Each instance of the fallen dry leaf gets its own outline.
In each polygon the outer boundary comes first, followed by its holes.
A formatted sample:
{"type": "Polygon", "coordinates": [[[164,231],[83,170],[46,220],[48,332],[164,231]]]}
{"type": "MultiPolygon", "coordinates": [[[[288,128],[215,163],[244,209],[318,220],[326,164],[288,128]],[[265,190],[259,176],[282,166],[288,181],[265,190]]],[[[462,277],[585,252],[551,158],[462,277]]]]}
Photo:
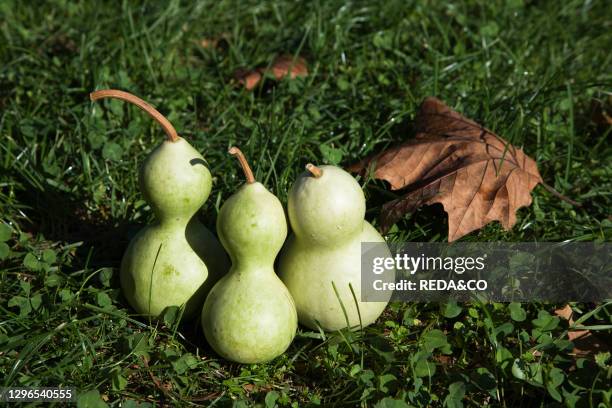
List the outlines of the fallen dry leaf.
{"type": "Polygon", "coordinates": [[[231,33],[224,32],[213,37],[206,37],[199,40],[199,45],[205,49],[209,49],[220,48],[223,42],[227,43],[231,36],[231,33]]]}
{"type": "MultiPolygon", "coordinates": [[[[605,342],[601,337],[589,330],[568,330],[567,337],[575,345],[571,353],[577,358],[591,356],[601,352],[610,351],[610,345],[605,342]]],[[[569,305],[565,305],[564,307],[554,311],[555,314],[561,318],[568,321],[570,327],[574,326],[575,322],[573,318],[573,311],[569,305]]]]}
{"type": "Polygon", "coordinates": [[[219,40],[218,38],[205,38],[200,41],[200,45],[204,48],[207,49],[216,48],[218,44],[219,40]]]}
{"type": "Polygon", "coordinates": [[[251,90],[261,81],[262,77],[261,73],[257,71],[238,70],[235,74],[235,77],[239,83],[241,83],[247,90],[251,90]]]}
{"type": "Polygon", "coordinates": [[[436,361],[441,365],[447,367],[454,365],[456,363],[456,359],[452,356],[442,355],[436,355],[432,358],[436,361]]]}
{"type": "Polygon", "coordinates": [[[570,322],[570,324],[573,324],[573,318],[572,320],[573,311],[569,305],[570,304],[566,304],[563,308],[557,309],[554,311],[555,315],[556,315],[562,319],[570,322]]]}
{"type": "Polygon", "coordinates": [[[275,59],[273,63],[268,67],[261,67],[251,70],[240,69],[235,72],[234,76],[238,82],[244,86],[247,90],[251,90],[257,86],[265,74],[269,73],[278,81],[279,81],[286,77],[293,79],[299,77],[303,77],[308,75],[307,61],[301,57],[295,57],[291,55],[281,55],[275,59]]]}
{"type": "MultiPolygon", "coordinates": [[[[556,315],[562,319],[567,320],[570,326],[574,325],[573,315],[573,311],[567,303],[563,308],[558,309],[554,311],[555,315],[556,315]]],[[[587,330],[573,330],[568,332],[568,340],[573,341],[591,333],[587,330]]]]}
{"type": "Polygon", "coordinates": [[[507,231],[516,223],[516,210],[532,203],[530,192],[542,179],[534,160],[489,130],[457,113],[436,98],[430,97],[422,103],[416,119],[417,135],[414,139],[349,167],[349,171],[362,172],[374,166],[373,177],[389,181],[393,190],[405,189],[405,196],[384,204],[381,216],[381,227],[384,232],[404,215],[423,205],[441,203],[449,217],[448,242],[453,241],[495,220],[499,220],[507,231]]]}
{"type": "Polygon", "coordinates": [[[244,386],[243,384],[243,389],[248,393],[253,392],[256,388],[257,387],[253,384],[245,384],[244,386]]]}
{"type": "Polygon", "coordinates": [[[276,58],[270,68],[270,70],[276,80],[280,80],[287,76],[294,80],[297,77],[307,76],[308,74],[307,64],[304,58],[300,57],[295,57],[291,55],[283,55],[276,58]]]}

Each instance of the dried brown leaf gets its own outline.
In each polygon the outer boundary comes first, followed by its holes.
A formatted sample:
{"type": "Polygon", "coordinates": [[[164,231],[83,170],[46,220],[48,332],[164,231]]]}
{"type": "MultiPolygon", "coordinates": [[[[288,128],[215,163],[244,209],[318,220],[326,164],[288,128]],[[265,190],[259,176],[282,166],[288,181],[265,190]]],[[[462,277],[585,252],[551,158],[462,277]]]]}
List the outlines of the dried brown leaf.
{"type": "Polygon", "coordinates": [[[259,82],[260,82],[262,78],[262,74],[257,71],[253,71],[239,70],[235,73],[235,77],[239,83],[241,83],[247,90],[251,90],[256,87],[259,82]]]}
{"type": "Polygon", "coordinates": [[[563,308],[555,309],[554,314],[561,318],[561,319],[566,320],[571,324],[573,324],[573,318],[572,320],[573,312],[573,311],[568,303],[563,308]]]}
{"type": "MultiPolygon", "coordinates": [[[[610,351],[610,345],[605,342],[601,337],[589,330],[577,330],[569,330],[567,334],[569,340],[573,342],[574,346],[572,353],[575,357],[587,357],[602,352],[610,351]]],[[[568,322],[569,326],[574,326],[575,322],[573,318],[573,310],[568,304],[563,307],[554,311],[555,314],[568,322]]]]}
{"type": "Polygon", "coordinates": [[[456,362],[456,358],[452,356],[444,355],[436,355],[432,358],[436,361],[441,365],[447,367],[453,366],[456,362]]]}
{"type": "Polygon", "coordinates": [[[350,171],[363,171],[370,167],[374,168],[373,177],[388,181],[393,190],[405,189],[406,193],[403,197],[384,204],[381,216],[381,227],[385,231],[405,214],[423,205],[441,203],[449,216],[449,243],[495,220],[499,221],[507,231],[516,223],[516,210],[532,203],[530,192],[542,180],[534,160],[489,130],[457,113],[436,98],[430,97],[422,103],[416,119],[417,133],[416,138],[350,167],[350,171]]]}
{"type": "Polygon", "coordinates": [[[307,63],[305,59],[301,57],[295,57],[291,55],[283,55],[276,58],[269,70],[277,80],[280,80],[287,76],[294,80],[297,77],[303,77],[308,75],[307,63]]]}
{"type": "Polygon", "coordinates": [[[224,48],[224,46],[228,45],[228,42],[231,37],[231,33],[228,32],[224,32],[210,37],[205,37],[198,41],[199,44],[202,48],[207,49],[224,48]]]}
{"type": "Polygon", "coordinates": [[[283,55],[276,58],[272,64],[268,67],[260,67],[250,70],[241,69],[236,71],[234,75],[238,82],[244,86],[247,90],[251,90],[257,86],[262,80],[264,75],[270,73],[278,82],[286,77],[293,79],[299,77],[303,77],[308,75],[307,61],[301,57],[295,57],[291,55],[283,55]]]}
{"type": "Polygon", "coordinates": [[[209,49],[216,48],[218,44],[220,39],[218,38],[205,38],[201,40],[200,41],[200,45],[205,49],[209,49]]]}
{"type": "MultiPolygon", "coordinates": [[[[557,316],[564,320],[568,321],[569,325],[572,326],[574,325],[573,315],[573,311],[570,305],[566,304],[563,308],[557,309],[554,312],[557,316]]],[[[573,341],[577,339],[590,334],[589,330],[569,330],[568,333],[568,340],[573,341]]]]}
{"type": "Polygon", "coordinates": [[[243,388],[247,393],[250,393],[256,390],[256,385],[252,384],[245,384],[244,383],[243,388]]]}

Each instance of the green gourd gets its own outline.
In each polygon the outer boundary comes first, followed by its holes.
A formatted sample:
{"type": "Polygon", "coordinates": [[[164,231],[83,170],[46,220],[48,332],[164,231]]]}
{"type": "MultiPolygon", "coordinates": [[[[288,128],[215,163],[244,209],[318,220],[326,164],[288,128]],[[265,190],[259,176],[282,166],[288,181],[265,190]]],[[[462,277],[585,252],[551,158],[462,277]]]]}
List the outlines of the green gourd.
{"type": "Polygon", "coordinates": [[[206,295],[212,286],[229,269],[229,262],[223,248],[215,237],[197,218],[196,214],[208,198],[212,187],[211,175],[202,156],[184,139],[178,136],[174,128],[167,119],[156,110],[138,97],[119,90],[101,90],[89,94],[92,101],[104,98],[117,98],[134,104],[150,115],[161,125],[168,137],[148,155],[139,171],[139,180],[141,191],[156,215],[156,222],[140,230],[130,243],[122,259],[120,275],[121,286],[125,297],[138,314],[158,317],[168,306],[185,306],[182,318],[187,319],[195,316],[202,306],[206,295]]]}
{"type": "Polygon", "coordinates": [[[207,297],[202,312],[202,326],[207,341],[218,354],[229,360],[242,363],[257,363],[269,361],[281,354],[288,348],[297,331],[297,316],[293,299],[273,269],[274,261],[287,235],[286,217],[281,202],[260,183],[256,182],[246,160],[240,150],[233,146],[229,152],[238,158],[248,181],[222,205],[217,220],[217,233],[232,262],[230,272],[217,282],[207,297]]]}
{"type": "MultiPolygon", "coordinates": [[[[279,275],[289,290],[295,301],[300,323],[310,328],[332,331],[347,327],[347,317],[349,327],[366,326],[374,322],[381,314],[388,302],[361,302],[361,242],[385,243],[384,239],[365,219],[365,197],[359,184],[350,174],[335,166],[316,166],[307,164],[307,171],[301,174],[293,185],[288,197],[288,214],[293,233],[286,242],[279,259],[279,275]],[[352,286],[355,297],[351,291],[352,286]]],[[[391,256],[386,245],[383,251],[391,256]]]]}

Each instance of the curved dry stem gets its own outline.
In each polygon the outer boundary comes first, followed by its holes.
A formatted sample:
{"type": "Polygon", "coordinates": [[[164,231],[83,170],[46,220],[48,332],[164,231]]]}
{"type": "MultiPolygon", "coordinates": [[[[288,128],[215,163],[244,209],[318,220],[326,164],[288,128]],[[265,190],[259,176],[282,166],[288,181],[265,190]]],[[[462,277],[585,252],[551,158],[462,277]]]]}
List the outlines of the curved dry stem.
{"type": "Polygon", "coordinates": [[[234,146],[227,151],[232,155],[236,156],[242,168],[246,178],[248,184],[252,184],[256,181],[254,177],[253,173],[244,155],[238,147],[234,146]]]}
{"type": "Polygon", "coordinates": [[[558,198],[569,203],[570,204],[579,207],[583,206],[582,205],[582,203],[576,201],[562,194],[557,191],[551,186],[544,182],[540,182],[545,189],[558,198]]]}
{"type": "Polygon", "coordinates": [[[90,98],[92,101],[96,101],[100,99],[109,98],[119,99],[131,103],[135,105],[148,114],[161,125],[167,136],[170,141],[175,142],[179,140],[179,137],[175,129],[172,125],[160,112],[143,100],[134,95],[123,91],[112,89],[101,90],[90,93],[90,98]]]}
{"type": "Polygon", "coordinates": [[[307,171],[308,171],[316,178],[318,178],[322,176],[323,175],[323,171],[318,167],[311,163],[308,163],[305,167],[307,171]]]}

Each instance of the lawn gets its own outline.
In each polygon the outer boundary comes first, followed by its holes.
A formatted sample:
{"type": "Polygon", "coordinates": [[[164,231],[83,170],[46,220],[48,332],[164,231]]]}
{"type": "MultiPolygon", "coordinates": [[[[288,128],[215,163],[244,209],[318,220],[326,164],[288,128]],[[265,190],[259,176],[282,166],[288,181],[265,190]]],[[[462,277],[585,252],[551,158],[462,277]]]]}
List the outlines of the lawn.
{"type": "MultiPolygon", "coordinates": [[[[425,406],[611,406],[612,359],[610,355],[612,303],[569,303],[575,317],[600,339],[600,348],[572,344],[568,339],[569,322],[553,313],[566,304],[442,303],[392,303],[375,325],[353,332],[320,333],[301,328],[287,353],[267,364],[242,365],[225,362],[209,348],[197,322],[179,323],[171,312],[154,321],[135,316],[119,290],[118,266],[128,241],[154,217],[138,188],[137,171],[145,156],[165,138],[159,126],[140,111],[121,102],[90,103],[88,93],[96,89],[117,88],[132,92],[156,106],[205,158],[213,177],[213,190],[201,213],[201,220],[213,231],[219,206],[245,181],[241,169],[226,150],[237,144],[249,159],[256,177],[286,205],[288,189],[307,163],[346,165],[414,136],[413,121],[419,104],[426,96],[436,96],[458,111],[488,127],[535,159],[545,182],[583,206],[572,206],[537,186],[531,207],[521,209],[511,232],[494,222],[462,239],[466,241],[610,241],[612,237],[612,153],[609,115],[612,109],[612,10],[605,1],[462,1],[458,2],[408,1],[369,2],[317,1],[302,4],[288,1],[150,2],[86,2],[52,1],[30,8],[23,1],[0,0],[0,386],[76,386],[81,406],[367,406],[390,407],[425,406]],[[308,61],[308,77],[278,81],[269,78],[249,92],[234,80],[235,70],[269,65],[280,54],[300,55],[308,61]]],[[[388,234],[389,241],[446,241],[447,216],[438,204],[405,216],[388,234]]],[[[368,202],[367,219],[377,225],[382,203],[396,196],[384,182],[361,179],[368,202]]]]}

